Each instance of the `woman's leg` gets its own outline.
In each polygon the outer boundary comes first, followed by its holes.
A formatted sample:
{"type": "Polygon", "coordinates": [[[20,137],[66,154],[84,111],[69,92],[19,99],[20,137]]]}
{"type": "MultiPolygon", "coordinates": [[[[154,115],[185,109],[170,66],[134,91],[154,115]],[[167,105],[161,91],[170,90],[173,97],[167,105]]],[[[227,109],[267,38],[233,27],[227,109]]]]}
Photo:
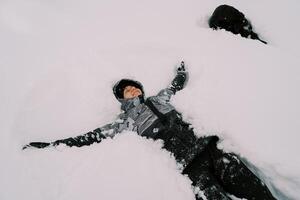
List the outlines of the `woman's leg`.
{"type": "Polygon", "coordinates": [[[193,186],[199,189],[201,191],[197,194],[196,195],[196,199],[199,200],[207,199],[208,200],[230,200],[230,199],[226,194],[226,193],[222,187],[218,182],[213,173],[212,163],[210,159],[209,153],[208,151],[204,151],[199,155],[184,169],[182,173],[188,175],[188,176],[192,181],[193,182],[193,186]]]}
{"type": "Polygon", "coordinates": [[[250,170],[235,154],[229,153],[225,153],[217,148],[216,145],[209,146],[211,158],[212,157],[215,174],[219,179],[222,184],[225,191],[234,195],[240,198],[245,198],[251,200],[273,200],[275,199],[265,184],[252,172],[250,170]]]}

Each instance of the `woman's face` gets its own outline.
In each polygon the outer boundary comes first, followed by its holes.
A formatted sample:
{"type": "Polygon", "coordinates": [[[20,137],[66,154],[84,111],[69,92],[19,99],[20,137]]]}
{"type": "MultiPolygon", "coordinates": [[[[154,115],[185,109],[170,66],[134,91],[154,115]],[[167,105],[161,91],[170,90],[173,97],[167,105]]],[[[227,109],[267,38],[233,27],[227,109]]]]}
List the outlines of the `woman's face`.
{"type": "Polygon", "coordinates": [[[126,86],[124,89],[123,93],[124,99],[130,99],[136,97],[140,95],[142,95],[142,91],[140,89],[133,86],[126,86]]]}

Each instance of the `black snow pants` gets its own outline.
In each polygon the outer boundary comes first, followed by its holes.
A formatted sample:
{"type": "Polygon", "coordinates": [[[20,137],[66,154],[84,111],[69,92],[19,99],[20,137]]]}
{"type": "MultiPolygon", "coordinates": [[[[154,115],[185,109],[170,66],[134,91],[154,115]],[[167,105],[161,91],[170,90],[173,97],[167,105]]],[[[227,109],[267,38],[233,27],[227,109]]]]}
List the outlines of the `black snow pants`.
{"type": "Polygon", "coordinates": [[[212,143],[202,152],[183,170],[183,174],[187,174],[192,181],[194,187],[199,189],[199,193],[195,195],[197,200],[228,200],[232,199],[227,194],[233,195],[239,198],[244,198],[250,200],[273,200],[275,199],[267,187],[256,175],[252,173],[240,159],[235,154],[229,153],[225,153],[217,148],[215,143],[212,143]]]}
{"type": "Polygon", "coordinates": [[[154,106],[149,105],[150,109],[158,116],[159,120],[149,128],[149,134],[143,135],[155,139],[160,139],[164,141],[164,148],[169,151],[172,152],[178,162],[184,161],[187,164],[182,173],[188,175],[192,182],[194,187],[199,189],[199,191],[196,195],[196,200],[232,200],[228,195],[229,194],[233,195],[239,198],[245,198],[249,200],[273,200],[275,199],[265,184],[253,173],[245,165],[234,153],[225,153],[216,147],[216,143],[218,140],[218,136],[210,136],[198,138],[196,137],[192,128],[190,128],[189,124],[183,121],[180,114],[175,111],[164,115],[159,112],[154,106]],[[158,127],[162,130],[153,137],[153,133],[151,130],[158,127]]]}

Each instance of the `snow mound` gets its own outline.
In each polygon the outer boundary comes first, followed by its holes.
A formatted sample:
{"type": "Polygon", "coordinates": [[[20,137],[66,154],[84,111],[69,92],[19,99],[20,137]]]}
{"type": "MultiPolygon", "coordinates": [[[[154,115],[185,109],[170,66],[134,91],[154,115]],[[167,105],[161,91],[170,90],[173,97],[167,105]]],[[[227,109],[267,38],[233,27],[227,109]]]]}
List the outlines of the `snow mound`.
{"type": "Polygon", "coordinates": [[[62,0],[58,1],[12,0],[0,2],[0,100],[0,159],[0,199],[50,200],[57,199],[121,199],[171,199],[193,199],[189,180],[180,174],[175,162],[167,152],[161,150],[161,144],[127,133],[112,140],[107,140],[100,144],[79,148],[67,148],[21,151],[21,147],[31,141],[50,141],[79,135],[111,122],[120,111],[119,105],[111,91],[112,85],[121,78],[132,78],[144,83],[146,96],[154,95],[169,84],[174,76],[175,66],[185,59],[190,76],[188,86],[170,101],[195,128],[197,135],[218,134],[223,140],[220,147],[227,151],[234,151],[258,168],[261,177],[274,184],[274,192],[282,199],[300,199],[300,148],[299,143],[300,121],[300,81],[299,38],[300,32],[299,13],[300,5],[298,0],[278,1],[266,0],[238,1],[228,0],[222,2],[218,0],[188,1],[160,0],[146,1],[137,0],[117,1],[98,1],[62,0]],[[207,18],[220,3],[228,3],[241,10],[252,23],[255,30],[268,45],[223,31],[213,31],[207,27],[207,18]]]}
{"type": "MultiPolygon", "coordinates": [[[[118,136],[111,140],[106,140],[100,145],[96,145],[91,148],[85,148],[83,153],[87,155],[81,160],[82,164],[67,178],[65,192],[59,200],[78,199],[108,199],[113,200],[125,199],[141,200],[139,199],[149,200],[158,199],[156,200],[173,199],[177,200],[186,199],[195,199],[191,187],[191,183],[189,179],[181,175],[175,160],[171,157],[169,152],[161,149],[161,144],[158,140],[157,142],[143,138],[132,132],[128,132],[118,136]]],[[[76,151],[71,154],[79,154],[76,151]]]]}

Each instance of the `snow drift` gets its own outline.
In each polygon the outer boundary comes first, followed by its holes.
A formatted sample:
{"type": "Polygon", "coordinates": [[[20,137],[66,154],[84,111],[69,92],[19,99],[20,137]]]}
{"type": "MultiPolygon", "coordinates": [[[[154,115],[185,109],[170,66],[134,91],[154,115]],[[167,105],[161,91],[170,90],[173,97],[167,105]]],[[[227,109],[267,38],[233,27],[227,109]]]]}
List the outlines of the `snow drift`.
{"type": "Polygon", "coordinates": [[[190,76],[188,86],[173,97],[172,102],[188,122],[192,123],[199,134],[217,134],[224,139],[219,146],[225,150],[238,152],[245,159],[260,169],[259,175],[274,186],[273,190],[279,199],[300,199],[300,183],[299,132],[300,128],[299,59],[299,4],[297,0],[281,1],[252,1],[246,2],[224,1],[140,1],[72,1],[68,0],[48,2],[42,1],[22,1],[15,0],[0,2],[0,19],[1,35],[0,60],[1,136],[0,199],[121,199],[194,199],[189,180],[181,174],[171,155],[160,149],[160,143],[146,140],[131,133],[88,147],[21,151],[21,146],[31,141],[49,141],[81,134],[112,121],[120,110],[110,88],[118,80],[125,77],[137,79],[143,83],[147,96],[153,95],[169,84],[173,77],[175,67],[183,58],[186,62],[190,76]],[[206,21],[211,12],[221,3],[228,3],[244,12],[262,38],[267,41],[268,45],[223,31],[214,31],[208,28],[206,21]]]}

